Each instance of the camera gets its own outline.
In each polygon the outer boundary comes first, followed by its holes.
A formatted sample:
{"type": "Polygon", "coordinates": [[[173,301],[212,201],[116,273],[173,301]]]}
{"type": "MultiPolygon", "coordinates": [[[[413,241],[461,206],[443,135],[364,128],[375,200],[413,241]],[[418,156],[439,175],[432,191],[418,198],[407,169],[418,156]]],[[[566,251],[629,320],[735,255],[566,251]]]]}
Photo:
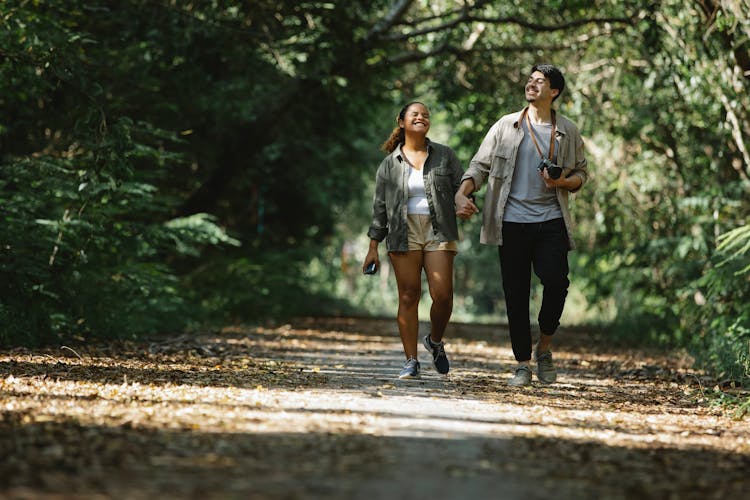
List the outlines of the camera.
{"type": "Polygon", "coordinates": [[[367,275],[371,275],[376,273],[377,271],[377,265],[375,261],[372,261],[371,263],[367,265],[363,273],[367,275]]]}
{"type": "Polygon", "coordinates": [[[537,170],[541,173],[546,169],[550,178],[553,179],[558,179],[562,174],[562,168],[546,158],[541,160],[541,161],[537,167],[537,170]]]}

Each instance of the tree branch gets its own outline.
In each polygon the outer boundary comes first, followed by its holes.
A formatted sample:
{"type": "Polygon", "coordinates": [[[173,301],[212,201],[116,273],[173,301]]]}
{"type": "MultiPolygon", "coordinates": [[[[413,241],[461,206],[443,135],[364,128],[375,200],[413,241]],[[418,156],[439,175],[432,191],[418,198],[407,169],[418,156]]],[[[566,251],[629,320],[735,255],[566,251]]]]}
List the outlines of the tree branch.
{"type": "Polygon", "coordinates": [[[470,52],[461,48],[453,46],[447,43],[445,43],[429,51],[412,51],[402,52],[394,56],[388,58],[387,61],[390,64],[402,64],[416,62],[441,54],[449,53],[460,57],[470,52]]]}
{"type": "MultiPolygon", "coordinates": [[[[489,24],[510,24],[540,32],[551,32],[568,30],[589,24],[619,24],[632,25],[641,15],[640,13],[627,17],[584,18],[565,23],[550,25],[535,23],[514,16],[506,17],[485,17],[472,15],[465,13],[455,19],[432,27],[420,29],[416,29],[407,33],[395,33],[382,38],[389,41],[405,41],[417,36],[444,31],[448,30],[463,23],[470,23],[477,22],[489,24]]],[[[413,24],[421,24],[423,21],[418,21],[413,24]]]]}
{"type": "Polygon", "coordinates": [[[445,19],[457,14],[462,14],[473,10],[475,11],[484,7],[491,0],[478,0],[473,4],[465,4],[459,8],[450,10],[437,14],[424,17],[416,21],[407,21],[394,23],[394,26],[412,26],[415,24],[420,24],[437,20],[445,19]]]}
{"type": "MultiPolygon", "coordinates": [[[[428,51],[405,51],[387,58],[388,64],[398,64],[418,62],[428,58],[447,53],[462,58],[476,51],[476,49],[467,49],[463,47],[457,47],[446,42],[428,51]]],[[[556,50],[563,50],[572,48],[573,46],[601,36],[609,36],[617,32],[622,31],[622,29],[609,29],[596,33],[582,35],[565,44],[560,44],[556,46],[556,50]]],[[[514,46],[496,46],[482,49],[482,52],[490,53],[503,51],[516,52],[530,52],[549,49],[548,47],[540,45],[516,45],[514,46]]]]}
{"type": "MultiPolygon", "coordinates": [[[[726,45],[733,53],[737,64],[742,69],[742,74],[746,79],[750,80],[750,51],[744,47],[750,33],[750,29],[745,33],[740,32],[738,37],[734,28],[730,30],[720,30],[720,36],[726,45]],[[739,43],[736,38],[740,39],[739,43]]],[[[704,36],[704,40],[708,39],[708,34],[714,30],[718,14],[721,10],[728,12],[729,16],[736,16],[737,19],[743,19],[742,7],[729,2],[719,2],[718,4],[711,0],[696,0],[696,3],[702,11],[708,28],[707,32],[704,36]]]]}
{"type": "Polygon", "coordinates": [[[397,0],[392,6],[388,13],[384,17],[381,21],[376,24],[366,35],[365,40],[369,40],[379,36],[383,33],[391,28],[394,24],[398,22],[414,1],[412,0],[397,0]]]}
{"type": "MultiPolygon", "coordinates": [[[[744,164],[750,166],[750,151],[744,140],[742,130],[742,125],[734,110],[733,104],[724,93],[720,93],[720,98],[727,115],[727,120],[731,129],[733,139],[744,160],[744,164]]],[[[732,161],[732,166],[744,181],[748,181],[748,175],[741,163],[736,164],[732,161]]]]}

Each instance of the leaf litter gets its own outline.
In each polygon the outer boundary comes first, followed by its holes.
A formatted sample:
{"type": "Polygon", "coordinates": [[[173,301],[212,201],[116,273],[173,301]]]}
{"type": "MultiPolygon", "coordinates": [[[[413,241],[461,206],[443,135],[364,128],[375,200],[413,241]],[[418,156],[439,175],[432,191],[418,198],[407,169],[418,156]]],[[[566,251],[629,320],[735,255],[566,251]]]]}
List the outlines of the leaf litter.
{"type": "Polygon", "coordinates": [[[747,421],[709,403],[704,392],[715,384],[706,375],[692,369],[688,355],[653,351],[608,348],[586,331],[562,331],[555,357],[559,372],[558,384],[517,389],[504,385],[514,364],[505,331],[501,326],[451,324],[445,340],[453,369],[443,377],[430,368],[427,353],[420,353],[424,373],[418,381],[402,381],[394,377],[404,360],[394,321],[356,318],[302,318],[291,324],[226,328],[219,332],[180,336],[151,342],[125,342],[0,351],[0,498],[154,498],[400,498],[431,492],[438,497],[463,496],[470,490],[475,497],[536,498],[532,492],[554,491],[556,498],[720,498],[745,495],[750,487],[750,429],[747,421]]]}

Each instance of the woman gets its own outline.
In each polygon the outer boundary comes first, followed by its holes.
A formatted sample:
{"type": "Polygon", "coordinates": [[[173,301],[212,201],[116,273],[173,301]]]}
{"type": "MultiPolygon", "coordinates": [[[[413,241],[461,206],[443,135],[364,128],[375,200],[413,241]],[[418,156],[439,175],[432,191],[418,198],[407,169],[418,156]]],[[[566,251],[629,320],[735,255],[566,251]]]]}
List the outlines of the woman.
{"type": "Polygon", "coordinates": [[[373,208],[373,219],[367,235],[371,238],[368,252],[364,260],[363,272],[372,264],[379,267],[378,244],[384,239],[395,274],[399,293],[399,303],[397,319],[406,362],[398,378],[417,378],[420,373],[417,351],[418,329],[418,306],[421,295],[421,273],[425,271],[432,301],[430,316],[431,332],[423,338],[423,343],[432,356],[433,365],[438,373],[445,374],[449,372],[449,362],[444,349],[443,335],[452,312],[453,300],[453,262],[457,249],[458,231],[455,212],[454,197],[463,174],[463,170],[454,152],[448,147],[431,141],[426,137],[430,127],[429,111],[423,103],[411,102],[402,108],[397,118],[398,126],[381,148],[389,154],[381,163],[377,172],[373,208]]]}

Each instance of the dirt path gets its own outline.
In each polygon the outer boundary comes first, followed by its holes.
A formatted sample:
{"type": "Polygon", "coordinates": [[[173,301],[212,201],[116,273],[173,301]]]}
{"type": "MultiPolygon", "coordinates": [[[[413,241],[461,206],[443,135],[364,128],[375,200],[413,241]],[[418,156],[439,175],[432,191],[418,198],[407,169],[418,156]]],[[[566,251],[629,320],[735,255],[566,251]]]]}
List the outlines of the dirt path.
{"type": "Polygon", "coordinates": [[[368,498],[631,499],[750,498],[750,423],[707,406],[701,392],[706,381],[689,369],[689,360],[664,354],[602,349],[602,342],[583,332],[562,332],[555,355],[561,373],[557,385],[516,389],[504,386],[513,362],[505,332],[498,327],[451,324],[447,347],[453,368],[448,377],[437,375],[421,353],[425,373],[419,382],[394,379],[403,359],[393,320],[311,319],[280,327],[234,329],[195,338],[182,337],[159,343],[0,352],[0,498],[368,498]]]}

